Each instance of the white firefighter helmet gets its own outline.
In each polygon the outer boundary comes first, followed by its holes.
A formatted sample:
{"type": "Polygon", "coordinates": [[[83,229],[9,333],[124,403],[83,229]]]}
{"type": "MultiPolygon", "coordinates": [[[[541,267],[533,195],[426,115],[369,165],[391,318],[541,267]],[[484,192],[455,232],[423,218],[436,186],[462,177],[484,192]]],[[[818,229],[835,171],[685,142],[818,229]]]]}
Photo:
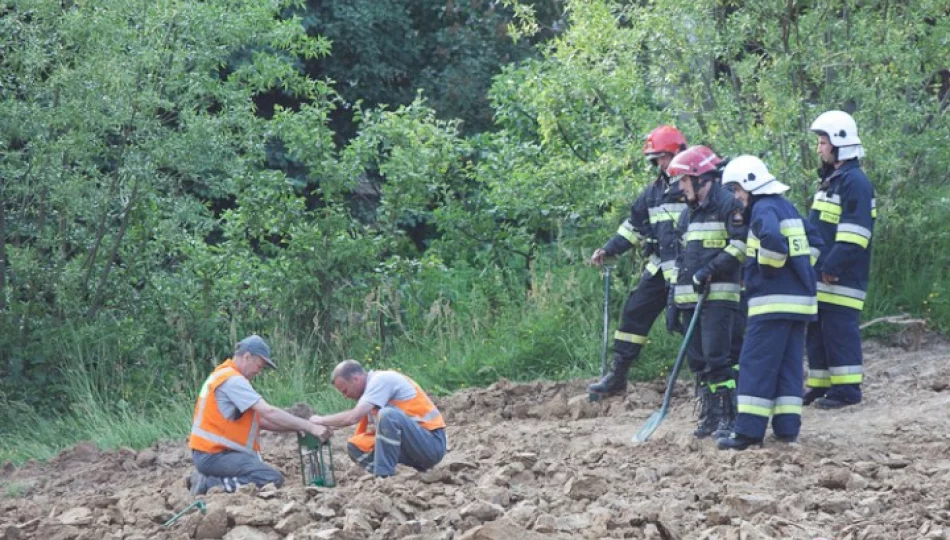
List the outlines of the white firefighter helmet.
{"type": "Polygon", "coordinates": [[[789,186],[780,182],[770,173],[762,160],[752,155],[742,155],[730,160],[722,172],[722,185],[727,188],[729,184],[737,184],[753,195],[762,195],[781,194],[788,190],[789,186]]]}
{"type": "Polygon", "coordinates": [[[831,110],[823,113],[816,118],[810,127],[810,131],[826,135],[829,139],[830,143],[836,148],[851,146],[861,144],[858,134],[857,126],[855,121],[851,115],[843,111],[837,110],[831,110]]]}

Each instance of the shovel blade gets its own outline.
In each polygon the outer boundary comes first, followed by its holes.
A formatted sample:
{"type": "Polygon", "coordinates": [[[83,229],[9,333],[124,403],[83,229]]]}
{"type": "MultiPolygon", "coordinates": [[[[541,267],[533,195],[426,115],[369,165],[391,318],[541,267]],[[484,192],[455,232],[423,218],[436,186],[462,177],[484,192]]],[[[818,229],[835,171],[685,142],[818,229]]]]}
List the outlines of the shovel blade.
{"type": "Polygon", "coordinates": [[[645,423],[634,435],[632,439],[633,442],[644,442],[652,435],[662,422],[666,415],[666,411],[661,409],[654,412],[645,423]]]}

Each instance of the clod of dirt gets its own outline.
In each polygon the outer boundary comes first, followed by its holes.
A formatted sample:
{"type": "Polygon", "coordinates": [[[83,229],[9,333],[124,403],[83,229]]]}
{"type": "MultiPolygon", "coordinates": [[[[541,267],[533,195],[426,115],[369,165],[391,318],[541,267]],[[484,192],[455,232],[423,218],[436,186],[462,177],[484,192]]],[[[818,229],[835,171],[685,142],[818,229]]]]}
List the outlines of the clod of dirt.
{"type": "Polygon", "coordinates": [[[536,531],[542,533],[552,533],[556,530],[557,524],[557,519],[553,516],[549,514],[542,514],[536,518],[533,528],[536,531]]]}
{"type": "Polygon", "coordinates": [[[504,514],[504,509],[498,505],[483,501],[474,501],[461,509],[460,513],[463,518],[472,517],[481,522],[490,521],[494,520],[504,514]]]}
{"type": "Polygon", "coordinates": [[[156,463],[158,459],[158,455],[154,451],[150,449],[145,449],[138,453],[135,458],[135,463],[137,467],[142,468],[146,468],[152,466],[156,463]]]}
{"type": "Polygon", "coordinates": [[[478,488],[476,492],[476,497],[481,500],[505,508],[511,504],[511,495],[509,490],[504,488],[489,486],[491,487],[486,487],[478,488]]]}
{"type": "Polygon", "coordinates": [[[517,504],[507,513],[506,517],[507,517],[516,523],[524,527],[528,527],[531,524],[538,512],[538,507],[527,501],[522,501],[517,504]]]}
{"type": "Polygon", "coordinates": [[[773,497],[766,495],[745,494],[741,495],[730,495],[725,498],[725,504],[732,508],[736,513],[745,518],[749,518],[752,516],[763,512],[768,513],[774,513],[777,506],[777,502],[773,497]]]}
{"type": "Polygon", "coordinates": [[[504,518],[482,526],[476,527],[464,533],[458,540],[510,540],[514,539],[523,540],[544,540],[549,537],[525,529],[514,523],[504,518]]]}
{"type": "Polygon", "coordinates": [[[277,540],[280,538],[277,534],[253,527],[244,525],[240,525],[231,530],[228,534],[224,536],[224,540],[277,540]]]}
{"type": "Polygon", "coordinates": [[[289,534],[299,529],[310,522],[309,516],[301,512],[295,512],[297,513],[292,513],[278,521],[274,528],[278,532],[285,535],[289,534]]]}
{"type": "Polygon", "coordinates": [[[839,490],[846,489],[847,486],[851,479],[851,473],[847,469],[841,468],[827,468],[822,470],[819,479],[819,485],[820,485],[829,489],[839,490]]]}
{"type": "Polygon", "coordinates": [[[567,402],[567,406],[570,413],[570,417],[574,420],[577,420],[587,418],[594,418],[597,414],[597,409],[590,401],[588,395],[585,394],[572,397],[567,402]]]}
{"type": "Polygon", "coordinates": [[[575,500],[584,499],[596,499],[603,495],[609,489],[609,484],[602,478],[588,475],[577,477],[571,477],[564,486],[563,491],[564,494],[575,500]]]}
{"type": "Polygon", "coordinates": [[[228,506],[227,511],[229,518],[233,520],[236,525],[263,526],[272,526],[275,518],[273,509],[264,500],[253,498],[255,499],[246,499],[242,505],[228,506]]]}
{"type": "Polygon", "coordinates": [[[64,525],[83,526],[91,524],[93,519],[93,512],[89,508],[83,507],[77,507],[64,511],[59,517],[59,522],[64,525]]]}
{"type": "Polygon", "coordinates": [[[228,519],[226,509],[219,507],[210,509],[201,519],[197,527],[195,538],[199,540],[206,539],[220,539],[224,537],[228,529],[228,519]]]}
{"type": "Polygon", "coordinates": [[[347,509],[345,515],[343,522],[343,530],[347,532],[352,532],[364,534],[369,534],[375,529],[374,525],[367,512],[359,509],[347,509]]]}

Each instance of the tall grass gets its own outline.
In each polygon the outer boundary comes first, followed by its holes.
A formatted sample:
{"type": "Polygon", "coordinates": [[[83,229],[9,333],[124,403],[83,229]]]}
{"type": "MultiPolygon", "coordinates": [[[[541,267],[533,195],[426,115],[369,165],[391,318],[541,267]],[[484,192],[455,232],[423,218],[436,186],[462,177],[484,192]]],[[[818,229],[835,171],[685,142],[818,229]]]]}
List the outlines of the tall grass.
{"type": "MultiPolygon", "coordinates": [[[[502,377],[520,381],[598,376],[600,367],[602,287],[598,270],[581,266],[552,268],[541,271],[530,287],[509,298],[491,313],[488,300],[470,288],[450,299],[447,294],[429,291],[435,297],[421,325],[383,344],[373,339],[353,340],[351,351],[340,350],[337,358],[322,357],[313,346],[302,344],[277,328],[270,333],[278,370],[267,370],[253,382],[267,401],[281,407],[304,401],[322,413],[338,410],[350,405],[329,385],[327,367],[349,355],[355,357],[371,369],[399,368],[435,394],[445,394],[464,387],[488,385],[502,377]]],[[[164,384],[142,374],[116,370],[109,362],[109,348],[76,342],[63,352],[71,358],[64,368],[67,384],[63,400],[71,404],[69,412],[56,418],[45,418],[24,404],[1,402],[0,461],[20,462],[30,458],[45,459],[80,441],[91,441],[102,448],[144,447],[160,439],[182,439],[188,435],[197,387],[206,374],[187,373],[200,368],[189,366],[181,374],[187,383],[164,384]]],[[[651,334],[651,341],[634,372],[640,378],[655,377],[665,371],[679,343],[658,326],[651,334]]],[[[611,306],[611,330],[632,282],[628,280],[614,283],[611,306]]],[[[442,276],[439,287],[469,287],[473,274],[449,275],[442,276]]],[[[209,372],[213,364],[209,361],[204,369],[209,372]]]]}

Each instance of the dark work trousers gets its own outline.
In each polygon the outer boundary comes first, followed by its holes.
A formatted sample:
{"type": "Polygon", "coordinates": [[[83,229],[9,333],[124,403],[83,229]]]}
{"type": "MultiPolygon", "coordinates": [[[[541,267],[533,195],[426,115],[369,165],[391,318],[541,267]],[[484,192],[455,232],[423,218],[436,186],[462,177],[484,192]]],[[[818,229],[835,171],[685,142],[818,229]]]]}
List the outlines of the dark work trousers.
{"type": "Polygon", "coordinates": [[[447,452],[447,439],[443,428],[430,431],[420,426],[416,420],[407,416],[405,412],[394,406],[388,405],[380,409],[377,418],[377,426],[374,450],[364,452],[351,443],[347,443],[347,453],[352,460],[369,472],[377,476],[391,476],[395,474],[397,464],[404,464],[424,472],[440,462],[447,452]]]}
{"type": "MultiPolygon", "coordinates": [[[[736,317],[736,307],[717,304],[704,304],[701,313],[687,350],[688,361],[690,369],[696,376],[700,384],[714,384],[734,380],[735,375],[730,358],[733,335],[733,328],[736,317]]],[[[693,308],[683,311],[682,318],[683,324],[687,329],[694,312],[693,308]]]]}
{"type": "Polygon", "coordinates": [[[738,380],[738,412],[734,432],[746,437],[759,440],[763,439],[771,416],[775,435],[794,439],[799,435],[801,423],[803,373],[802,366],[806,321],[776,319],[760,321],[753,319],[749,324],[740,359],[742,376],[738,380]]]}
{"type": "Polygon", "coordinates": [[[748,307],[747,298],[744,290],[741,295],[739,309],[735,314],[735,318],[732,331],[732,340],[730,354],[730,363],[736,372],[737,380],[740,368],[739,361],[746,331],[748,307]]]}
{"type": "Polygon", "coordinates": [[[198,451],[192,451],[195,466],[198,472],[206,476],[206,486],[201,490],[202,494],[208,489],[215,487],[222,487],[228,492],[235,492],[241,485],[254,484],[261,487],[271,482],[278,487],[282,487],[284,480],[283,475],[271,466],[263,462],[258,455],[243,452],[229,451],[224,451],[216,453],[206,453],[198,451]]]}
{"type": "Polygon", "coordinates": [[[667,284],[660,270],[651,276],[645,271],[636,287],[629,295],[624,305],[619,327],[615,333],[613,347],[615,358],[615,366],[619,363],[625,371],[638,356],[654,322],[666,306],[668,290],[667,284]]]}
{"type": "Polygon", "coordinates": [[[862,400],[861,384],[863,380],[863,357],[859,327],[860,311],[848,308],[834,309],[826,309],[819,303],[818,321],[808,324],[807,339],[808,365],[809,369],[807,384],[811,388],[827,388],[826,397],[849,403],[858,403],[862,400]]]}

